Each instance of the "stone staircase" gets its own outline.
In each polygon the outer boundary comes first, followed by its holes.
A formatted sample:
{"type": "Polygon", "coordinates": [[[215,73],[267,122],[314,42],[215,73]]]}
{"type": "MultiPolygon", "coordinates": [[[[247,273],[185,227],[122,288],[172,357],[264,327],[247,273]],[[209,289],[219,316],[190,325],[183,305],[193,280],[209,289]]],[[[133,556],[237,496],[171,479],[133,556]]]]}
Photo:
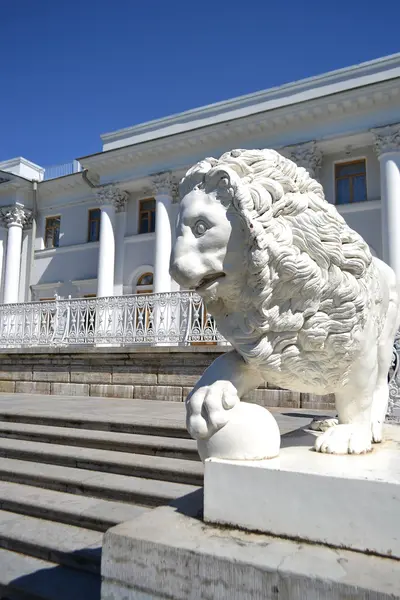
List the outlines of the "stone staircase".
{"type": "Polygon", "coordinates": [[[184,428],[173,423],[128,422],[122,418],[99,419],[94,410],[91,414],[67,416],[55,408],[42,414],[20,409],[3,411],[0,405],[0,600],[100,600],[100,570],[102,535],[109,527],[134,518],[143,512],[191,492],[202,484],[203,472],[194,441],[189,439],[184,428]]]}

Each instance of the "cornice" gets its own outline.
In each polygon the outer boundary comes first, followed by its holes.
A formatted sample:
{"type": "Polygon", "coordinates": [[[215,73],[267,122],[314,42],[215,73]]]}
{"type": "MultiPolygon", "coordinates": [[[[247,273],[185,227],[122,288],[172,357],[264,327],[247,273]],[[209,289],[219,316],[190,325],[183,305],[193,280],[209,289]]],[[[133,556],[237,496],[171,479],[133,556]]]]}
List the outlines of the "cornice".
{"type": "Polygon", "coordinates": [[[262,91],[235,98],[135,126],[104,134],[100,138],[107,143],[122,143],[124,139],[134,136],[140,141],[144,141],[143,136],[149,136],[153,139],[162,135],[169,135],[180,132],[186,127],[192,129],[197,126],[204,126],[203,119],[212,118],[214,123],[228,121],[273,109],[331,95],[400,77],[400,53],[394,55],[348,67],[262,91]]]}
{"type": "MultiPolygon", "coordinates": [[[[42,175],[44,175],[45,169],[39,165],[23,157],[17,157],[15,158],[9,159],[0,163],[0,170],[5,170],[10,169],[21,164],[22,164],[31,168],[38,171],[42,175]]],[[[26,180],[29,181],[31,180],[26,180]]]]}
{"type": "Polygon", "coordinates": [[[69,192],[73,189],[81,187],[82,189],[87,190],[87,185],[84,181],[81,172],[71,174],[52,179],[42,181],[38,183],[38,189],[43,197],[48,196],[53,196],[58,193],[66,191],[69,192]]]}
{"type": "Polygon", "coordinates": [[[8,171],[2,170],[0,168],[0,192],[6,190],[17,190],[21,189],[28,190],[32,190],[32,181],[28,180],[21,176],[8,171]]]}
{"type": "MultiPolygon", "coordinates": [[[[85,167],[97,172],[104,172],[134,164],[138,166],[156,159],[167,160],[174,152],[182,154],[207,145],[228,145],[230,140],[236,140],[245,137],[254,138],[275,135],[293,128],[297,125],[306,125],[337,117],[341,118],[365,111],[387,106],[395,98],[400,97],[400,79],[349,91],[343,94],[337,94],[310,102],[304,102],[297,105],[273,110],[223,123],[211,124],[203,128],[195,128],[189,131],[160,139],[155,139],[110,150],[79,159],[85,167]]],[[[297,143],[308,142],[306,138],[297,143]]]]}

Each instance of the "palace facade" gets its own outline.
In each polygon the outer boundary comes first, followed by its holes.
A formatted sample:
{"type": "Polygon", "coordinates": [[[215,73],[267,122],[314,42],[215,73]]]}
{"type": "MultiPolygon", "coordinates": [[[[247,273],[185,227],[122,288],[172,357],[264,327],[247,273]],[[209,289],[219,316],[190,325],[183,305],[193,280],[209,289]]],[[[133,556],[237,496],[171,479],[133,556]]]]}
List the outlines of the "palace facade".
{"type": "Polygon", "coordinates": [[[79,158],[71,164],[47,170],[23,158],[0,162],[0,303],[7,304],[80,298],[99,298],[141,294],[179,293],[179,287],[169,277],[169,258],[178,206],[177,185],[189,166],[206,156],[218,156],[232,148],[274,148],[304,167],[323,184],[327,200],[335,205],[351,227],[365,238],[374,254],[389,263],[400,278],[400,53],[370,62],[102,135],[102,151],[79,158]]]}

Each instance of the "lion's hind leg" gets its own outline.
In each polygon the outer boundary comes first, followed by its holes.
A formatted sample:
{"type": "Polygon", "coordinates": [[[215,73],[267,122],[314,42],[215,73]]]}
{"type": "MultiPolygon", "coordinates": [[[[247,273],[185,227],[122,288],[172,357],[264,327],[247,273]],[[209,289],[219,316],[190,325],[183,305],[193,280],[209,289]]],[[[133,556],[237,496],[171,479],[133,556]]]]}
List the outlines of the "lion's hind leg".
{"type": "Polygon", "coordinates": [[[372,448],[371,423],[371,413],[373,401],[372,391],[370,394],[366,389],[363,395],[354,394],[354,390],[346,389],[335,394],[335,400],[339,418],[339,424],[328,429],[317,438],[315,444],[315,450],[319,452],[333,454],[361,454],[370,452],[372,448]]]}
{"type": "Polygon", "coordinates": [[[371,425],[372,419],[372,407],[378,372],[376,359],[377,347],[370,349],[369,353],[360,358],[354,366],[348,383],[335,392],[335,402],[339,423],[336,427],[331,427],[317,438],[315,444],[315,451],[332,454],[362,454],[371,451],[372,445],[371,425]]]}

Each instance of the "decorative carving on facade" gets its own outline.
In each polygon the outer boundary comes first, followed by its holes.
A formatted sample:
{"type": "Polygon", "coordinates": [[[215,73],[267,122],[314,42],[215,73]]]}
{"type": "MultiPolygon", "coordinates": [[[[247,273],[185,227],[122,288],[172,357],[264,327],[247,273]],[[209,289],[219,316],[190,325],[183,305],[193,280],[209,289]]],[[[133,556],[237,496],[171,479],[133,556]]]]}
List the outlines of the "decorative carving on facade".
{"type": "Polygon", "coordinates": [[[319,180],[319,174],[322,163],[322,153],[319,149],[315,141],[309,141],[311,142],[302,143],[295,146],[290,146],[285,149],[286,150],[285,155],[298,165],[297,166],[305,168],[314,179],[319,180]]]}
{"type": "Polygon", "coordinates": [[[104,205],[110,204],[115,206],[117,212],[125,212],[128,197],[128,193],[120,189],[116,186],[114,184],[110,184],[97,189],[96,194],[99,204],[104,205]]]}
{"type": "Polygon", "coordinates": [[[393,124],[388,126],[377,128],[371,130],[374,136],[374,148],[376,153],[378,157],[385,153],[396,152],[400,152],[400,124],[393,124]]]}
{"type": "Polygon", "coordinates": [[[28,229],[32,226],[32,222],[33,218],[32,211],[23,207],[17,206],[8,206],[0,208],[0,217],[5,225],[9,227],[13,225],[17,225],[28,229]]]}
{"type": "Polygon", "coordinates": [[[179,189],[179,182],[175,179],[174,178],[171,185],[171,189],[172,201],[174,204],[178,204],[180,200],[179,189]]]}
{"type": "Polygon", "coordinates": [[[156,195],[172,195],[172,182],[171,173],[167,171],[153,175],[151,179],[152,180],[153,192],[156,195]]]}

